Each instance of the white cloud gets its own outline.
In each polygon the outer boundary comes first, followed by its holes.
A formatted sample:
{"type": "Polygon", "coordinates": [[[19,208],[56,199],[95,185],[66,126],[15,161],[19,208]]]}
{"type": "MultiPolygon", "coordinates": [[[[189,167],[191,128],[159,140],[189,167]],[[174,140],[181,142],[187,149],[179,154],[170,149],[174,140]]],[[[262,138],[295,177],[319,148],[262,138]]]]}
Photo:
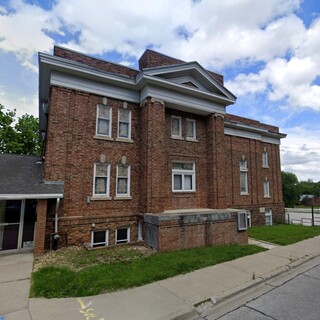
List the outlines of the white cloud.
{"type": "Polygon", "coordinates": [[[21,117],[23,115],[27,113],[28,114],[35,115],[33,116],[38,117],[38,97],[35,93],[35,95],[16,95],[15,93],[7,91],[4,86],[0,86],[0,103],[5,106],[6,109],[14,110],[15,108],[17,117],[21,117]]]}
{"type": "Polygon", "coordinates": [[[320,153],[320,143],[319,139],[320,133],[320,129],[307,128],[302,126],[298,127],[289,128],[285,129],[286,133],[288,134],[286,138],[281,141],[281,154],[282,170],[295,173],[299,180],[306,180],[311,179],[314,181],[320,181],[320,169],[319,165],[320,153]]]}
{"type": "Polygon", "coordinates": [[[54,42],[54,40],[47,35],[45,31],[59,32],[59,24],[57,19],[50,13],[34,5],[30,5],[25,3],[20,0],[11,1],[11,7],[14,11],[13,13],[1,12],[0,19],[0,50],[14,53],[24,67],[29,68],[36,72],[37,68],[32,61],[34,55],[39,51],[47,51],[51,50],[54,42]]]}

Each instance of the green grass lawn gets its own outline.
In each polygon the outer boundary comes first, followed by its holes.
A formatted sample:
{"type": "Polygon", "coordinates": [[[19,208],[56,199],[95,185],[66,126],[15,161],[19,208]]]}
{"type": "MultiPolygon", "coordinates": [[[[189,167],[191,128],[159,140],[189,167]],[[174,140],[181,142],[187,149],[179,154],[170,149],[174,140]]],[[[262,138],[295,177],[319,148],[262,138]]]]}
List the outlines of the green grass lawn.
{"type": "Polygon", "coordinates": [[[260,226],[252,227],[248,229],[249,237],[269,242],[280,245],[287,245],[320,235],[320,227],[314,226],[316,227],[296,225],[290,224],[291,225],[285,224],[278,224],[280,225],[268,226],[260,226]]]}
{"type": "MultiPolygon", "coordinates": [[[[41,268],[32,274],[32,285],[30,293],[31,297],[44,297],[48,298],[59,297],[75,297],[91,295],[139,286],[157,281],[205,267],[232,260],[240,257],[257,253],[265,250],[263,248],[251,245],[226,245],[228,246],[209,247],[178,251],[166,253],[157,253],[144,257],[135,257],[131,259],[123,259],[119,262],[108,262],[96,263],[96,254],[92,254],[88,251],[76,250],[67,259],[77,261],[77,254],[82,261],[82,267],[78,272],[67,267],[47,266],[41,268]]],[[[107,251],[112,254],[112,250],[98,250],[94,252],[107,251]]]]}

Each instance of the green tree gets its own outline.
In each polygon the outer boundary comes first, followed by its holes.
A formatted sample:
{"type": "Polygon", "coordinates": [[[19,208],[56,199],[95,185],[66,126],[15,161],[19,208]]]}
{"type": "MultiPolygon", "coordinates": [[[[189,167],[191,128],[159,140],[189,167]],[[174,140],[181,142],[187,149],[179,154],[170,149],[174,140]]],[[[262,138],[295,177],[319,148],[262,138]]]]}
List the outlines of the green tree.
{"type": "Polygon", "coordinates": [[[282,178],[282,182],[283,196],[286,208],[287,207],[292,207],[296,204],[299,199],[300,192],[299,191],[299,182],[297,176],[293,173],[287,172],[283,172],[282,170],[281,174],[282,178]]]}
{"type": "Polygon", "coordinates": [[[7,109],[0,103],[0,152],[3,153],[26,154],[27,155],[41,155],[42,147],[41,148],[42,143],[39,134],[39,124],[38,119],[31,115],[26,114],[16,120],[16,110],[11,111],[7,109]]]}

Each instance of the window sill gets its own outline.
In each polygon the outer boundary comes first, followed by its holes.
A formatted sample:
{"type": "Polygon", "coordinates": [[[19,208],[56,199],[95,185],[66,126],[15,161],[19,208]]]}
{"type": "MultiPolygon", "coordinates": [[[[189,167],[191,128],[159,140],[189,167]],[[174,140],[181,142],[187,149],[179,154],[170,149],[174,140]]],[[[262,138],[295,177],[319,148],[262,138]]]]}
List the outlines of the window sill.
{"type": "Polygon", "coordinates": [[[194,138],[188,138],[188,137],[184,140],[191,142],[198,142],[198,139],[194,138]]]}
{"type": "Polygon", "coordinates": [[[117,138],[114,140],[118,142],[133,143],[133,140],[129,139],[121,138],[117,138]]]}
{"type": "Polygon", "coordinates": [[[171,136],[171,139],[183,141],[185,139],[179,136],[171,136]]]}
{"type": "Polygon", "coordinates": [[[272,197],[270,196],[264,196],[264,198],[270,199],[272,197]]]}
{"type": "Polygon", "coordinates": [[[114,197],[113,200],[130,200],[133,198],[130,196],[116,196],[118,197],[114,197]]]}
{"type": "Polygon", "coordinates": [[[112,197],[106,196],[94,196],[90,198],[90,201],[108,201],[112,200],[112,197]]]}
{"type": "Polygon", "coordinates": [[[112,141],[115,140],[111,137],[106,136],[94,135],[93,138],[96,139],[101,140],[112,141]]]}
{"type": "Polygon", "coordinates": [[[268,166],[263,165],[262,168],[264,168],[268,169],[270,167],[268,166]]]}
{"type": "Polygon", "coordinates": [[[247,196],[251,195],[250,194],[246,192],[241,192],[240,195],[247,196]]]}
{"type": "Polygon", "coordinates": [[[172,190],[172,193],[177,194],[183,194],[187,193],[188,194],[193,194],[191,193],[195,194],[197,192],[194,190],[189,190],[191,191],[187,190],[172,190]]]}

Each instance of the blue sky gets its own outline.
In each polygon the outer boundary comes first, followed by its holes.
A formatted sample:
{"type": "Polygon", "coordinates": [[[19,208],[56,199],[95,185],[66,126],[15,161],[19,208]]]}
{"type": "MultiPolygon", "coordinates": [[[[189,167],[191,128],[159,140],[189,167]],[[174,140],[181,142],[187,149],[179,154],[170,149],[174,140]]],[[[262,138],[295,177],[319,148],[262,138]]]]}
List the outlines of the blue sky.
{"type": "Polygon", "coordinates": [[[37,52],[51,53],[55,43],[88,54],[136,68],[138,59],[147,47],[185,61],[197,61],[206,68],[225,75],[225,86],[238,97],[236,104],[227,108],[228,112],[278,126],[282,132],[288,134],[287,138],[282,140],[281,149],[282,169],[296,174],[300,180],[320,181],[320,0],[203,0],[199,1],[183,0],[77,0],[0,0],[0,103],[11,109],[16,108],[19,116],[26,113],[37,115],[38,66],[37,52]]]}

